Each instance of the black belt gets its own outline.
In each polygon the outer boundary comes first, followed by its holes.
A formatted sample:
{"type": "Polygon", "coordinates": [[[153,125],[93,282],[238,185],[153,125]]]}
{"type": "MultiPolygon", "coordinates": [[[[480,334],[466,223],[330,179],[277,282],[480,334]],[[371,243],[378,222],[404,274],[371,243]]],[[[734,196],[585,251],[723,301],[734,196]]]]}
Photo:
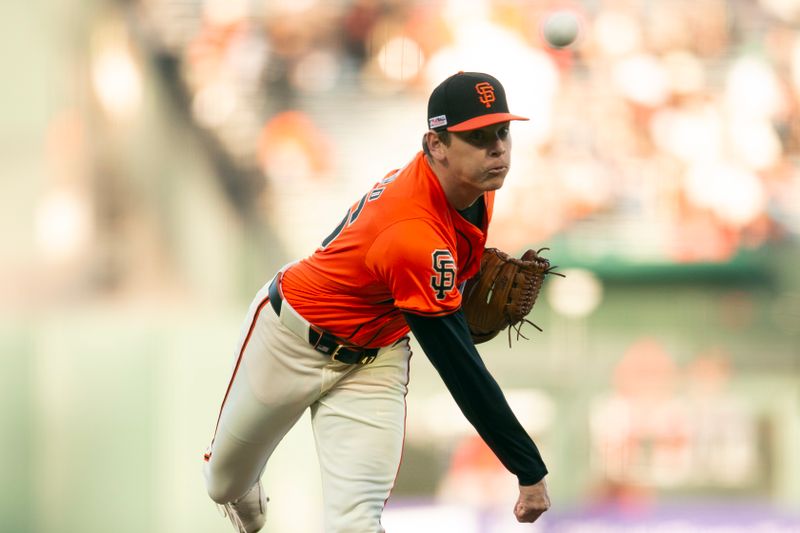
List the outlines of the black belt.
{"type": "MultiPolygon", "coordinates": [[[[328,356],[333,360],[348,364],[368,364],[374,361],[379,350],[375,348],[364,348],[345,344],[337,337],[309,323],[307,342],[316,350],[328,356]]],[[[270,303],[276,314],[280,317],[281,313],[283,300],[278,289],[277,275],[268,288],[270,303]]]]}

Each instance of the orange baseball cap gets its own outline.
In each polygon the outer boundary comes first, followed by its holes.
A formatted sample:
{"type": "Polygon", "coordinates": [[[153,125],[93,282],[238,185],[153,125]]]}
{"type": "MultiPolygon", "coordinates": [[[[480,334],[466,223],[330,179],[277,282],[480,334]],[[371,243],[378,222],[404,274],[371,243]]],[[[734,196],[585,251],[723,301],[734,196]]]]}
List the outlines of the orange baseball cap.
{"type": "Polygon", "coordinates": [[[446,79],[432,91],[428,103],[428,126],[430,130],[459,132],[480,128],[494,124],[514,120],[530,120],[527,118],[509,113],[505,92],[501,83],[494,77],[484,73],[461,71],[446,79]]]}

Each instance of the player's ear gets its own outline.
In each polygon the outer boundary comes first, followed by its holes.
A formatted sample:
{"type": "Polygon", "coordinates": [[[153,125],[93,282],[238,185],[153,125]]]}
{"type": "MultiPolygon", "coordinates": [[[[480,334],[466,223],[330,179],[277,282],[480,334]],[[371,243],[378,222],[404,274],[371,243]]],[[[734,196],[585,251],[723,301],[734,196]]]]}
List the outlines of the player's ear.
{"type": "Polygon", "coordinates": [[[429,156],[436,160],[444,159],[446,155],[446,145],[438,133],[430,129],[425,135],[423,139],[423,144],[428,148],[425,151],[429,156]]]}

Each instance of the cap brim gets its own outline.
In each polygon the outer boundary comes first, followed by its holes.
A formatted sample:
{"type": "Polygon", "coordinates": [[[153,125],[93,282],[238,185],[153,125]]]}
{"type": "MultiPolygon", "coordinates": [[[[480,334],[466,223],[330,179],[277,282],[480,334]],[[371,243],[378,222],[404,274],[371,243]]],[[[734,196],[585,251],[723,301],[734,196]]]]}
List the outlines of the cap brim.
{"type": "Polygon", "coordinates": [[[508,113],[496,113],[494,114],[482,115],[457,124],[447,128],[447,131],[456,132],[466,131],[480,128],[503,122],[515,120],[520,120],[525,121],[529,120],[528,118],[515,115],[508,113]]]}

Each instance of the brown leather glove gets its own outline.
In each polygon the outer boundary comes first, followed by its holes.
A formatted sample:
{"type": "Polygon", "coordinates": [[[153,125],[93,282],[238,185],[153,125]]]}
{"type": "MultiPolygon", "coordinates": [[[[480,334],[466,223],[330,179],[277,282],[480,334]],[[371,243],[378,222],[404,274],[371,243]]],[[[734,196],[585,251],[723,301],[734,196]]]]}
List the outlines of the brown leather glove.
{"type": "Polygon", "coordinates": [[[544,249],[526,251],[521,258],[517,259],[496,248],[486,248],[482,255],[480,272],[466,282],[462,297],[462,306],[473,340],[476,344],[488,341],[504,329],[509,328],[509,346],[511,342],[511,328],[516,329],[518,337],[523,336],[520,331],[523,322],[529,323],[541,331],[540,328],[525,318],[530,313],[547,274],[563,275],[553,271],[549,261],[538,254],[544,249]]]}

